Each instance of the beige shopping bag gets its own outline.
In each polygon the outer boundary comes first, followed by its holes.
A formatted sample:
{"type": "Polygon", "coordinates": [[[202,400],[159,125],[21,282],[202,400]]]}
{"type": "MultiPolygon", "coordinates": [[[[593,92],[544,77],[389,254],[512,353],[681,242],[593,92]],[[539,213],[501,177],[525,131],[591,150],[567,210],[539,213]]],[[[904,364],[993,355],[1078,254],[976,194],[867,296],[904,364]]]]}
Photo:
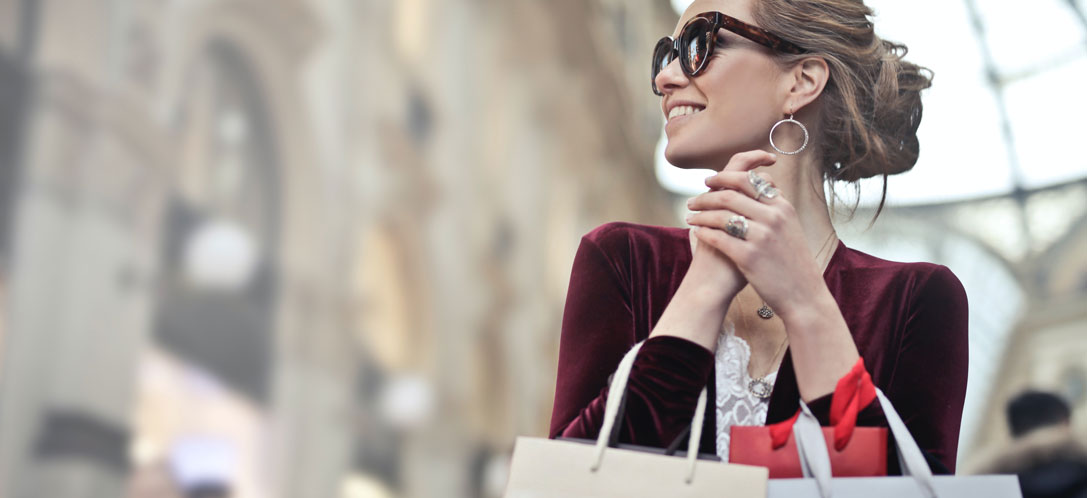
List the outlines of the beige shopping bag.
{"type": "Polygon", "coordinates": [[[607,447],[608,439],[618,414],[621,395],[625,390],[631,367],[640,347],[640,342],[622,360],[613,378],[605,409],[604,424],[595,445],[539,438],[521,437],[516,440],[505,497],[510,498],[565,497],[576,498],[599,497],[694,497],[725,496],[739,498],[765,498],[767,493],[768,470],[764,468],[702,460],[697,460],[697,455],[707,394],[705,388],[700,396],[692,424],[686,457],[672,456],[607,447]]]}

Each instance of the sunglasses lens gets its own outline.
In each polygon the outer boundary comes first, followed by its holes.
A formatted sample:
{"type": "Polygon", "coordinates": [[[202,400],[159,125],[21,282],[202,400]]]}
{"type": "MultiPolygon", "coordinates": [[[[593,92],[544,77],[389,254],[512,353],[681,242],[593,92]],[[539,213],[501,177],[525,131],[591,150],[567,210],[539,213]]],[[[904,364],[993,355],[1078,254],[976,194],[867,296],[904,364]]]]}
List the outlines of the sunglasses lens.
{"type": "Polygon", "coordinates": [[[688,75],[693,75],[700,71],[708,58],[713,42],[710,32],[711,22],[697,17],[688,24],[680,35],[680,52],[681,63],[688,75]]]}
{"type": "Polygon", "coordinates": [[[655,79],[659,72],[670,63],[673,58],[673,44],[671,39],[666,37],[661,39],[657,44],[654,49],[652,57],[651,80],[652,89],[654,93],[660,95],[660,93],[655,83],[655,79]]]}

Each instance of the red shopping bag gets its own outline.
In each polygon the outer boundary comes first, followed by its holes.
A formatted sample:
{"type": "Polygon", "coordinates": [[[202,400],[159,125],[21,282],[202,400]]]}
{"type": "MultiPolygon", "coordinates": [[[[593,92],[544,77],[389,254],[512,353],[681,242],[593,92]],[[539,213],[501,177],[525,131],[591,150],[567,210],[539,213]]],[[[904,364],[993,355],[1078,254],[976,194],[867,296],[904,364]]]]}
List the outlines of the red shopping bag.
{"type": "MultiPolygon", "coordinates": [[[[887,476],[887,429],[880,427],[856,427],[857,413],[876,398],[875,388],[863,364],[863,359],[858,359],[852,370],[839,380],[832,398],[830,414],[832,427],[824,427],[823,431],[834,477],[846,477],[887,476]]],[[[767,426],[733,426],[730,430],[729,463],[743,464],[768,467],[770,478],[798,478],[803,476],[801,465],[792,429],[800,411],[790,419],[767,426]]]]}

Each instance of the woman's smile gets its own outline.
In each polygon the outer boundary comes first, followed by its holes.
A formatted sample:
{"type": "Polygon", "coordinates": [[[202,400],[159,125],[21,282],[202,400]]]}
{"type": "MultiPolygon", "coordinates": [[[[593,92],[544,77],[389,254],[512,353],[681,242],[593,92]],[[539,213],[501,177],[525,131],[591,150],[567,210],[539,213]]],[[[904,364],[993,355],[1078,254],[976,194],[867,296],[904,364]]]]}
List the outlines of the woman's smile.
{"type": "Polygon", "coordinates": [[[666,130],[674,127],[686,122],[704,110],[703,107],[688,105],[676,105],[670,110],[667,117],[666,130]]]}

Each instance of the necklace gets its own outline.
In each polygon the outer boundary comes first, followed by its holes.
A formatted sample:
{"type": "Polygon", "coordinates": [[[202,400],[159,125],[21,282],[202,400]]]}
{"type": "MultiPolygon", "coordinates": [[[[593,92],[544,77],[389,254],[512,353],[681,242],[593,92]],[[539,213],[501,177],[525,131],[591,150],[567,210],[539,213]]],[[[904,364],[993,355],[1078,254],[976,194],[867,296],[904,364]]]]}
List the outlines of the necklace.
{"type": "MultiPolygon", "coordinates": [[[[750,373],[750,369],[748,367],[747,372],[749,379],[747,386],[748,391],[761,400],[768,399],[772,393],[773,387],[767,379],[770,374],[770,371],[760,377],[756,377],[750,373]]],[[[788,341],[788,335],[786,334],[769,363],[771,366],[775,364],[779,355],[783,350],[788,341]]],[[[740,313],[746,330],[750,330],[747,320],[746,313],[740,313]]],[[[754,353],[749,346],[751,353],[749,360],[749,367],[754,357],[754,353]]],[[[743,307],[741,302],[741,308],[743,307]]]]}
{"type": "MultiPolygon", "coordinates": [[[[769,319],[775,316],[774,312],[764,300],[761,307],[757,311],[758,316],[763,319],[769,319]]],[[[816,254],[816,258],[818,261],[820,255],[826,247],[835,234],[835,230],[832,230],[817,253],[816,254]]],[[[829,256],[822,266],[824,266],[829,262],[829,256]]],[[[833,252],[830,253],[832,256],[833,252]]]]}
{"type": "MultiPolygon", "coordinates": [[[[771,372],[768,372],[762,376],[758,377],[753,376],[748,368],[748,372],[749,379],[747,387],[749,392],[761,400],[770,398],[773,390],[773,386],[767,379],[771,372]]],[[[769,365],[772,366],[776,364],[778,357],[782,352],[788,342],[787,332],[770,361],[769,365]]],[[[762,306],[758,311],[759,316],[764,319],[768,319],[774,316],[773,312],[764,301],[762,306]]],[[[832,230],[816,255],[817,260],[832,238],[834,238],[835,232],[832,230]]],[[[740,313],[746,329],[750,330],[747,320],[746,313],[740,313]]],[[[828,263],[830,258],[828,256],[821,266],[825,268],[828,263]]],[[[754,355],[753,350],[749,362],[749,367],[754,355]]],[[[745,308],[741,302],[741,308],[745,308]]]]}

